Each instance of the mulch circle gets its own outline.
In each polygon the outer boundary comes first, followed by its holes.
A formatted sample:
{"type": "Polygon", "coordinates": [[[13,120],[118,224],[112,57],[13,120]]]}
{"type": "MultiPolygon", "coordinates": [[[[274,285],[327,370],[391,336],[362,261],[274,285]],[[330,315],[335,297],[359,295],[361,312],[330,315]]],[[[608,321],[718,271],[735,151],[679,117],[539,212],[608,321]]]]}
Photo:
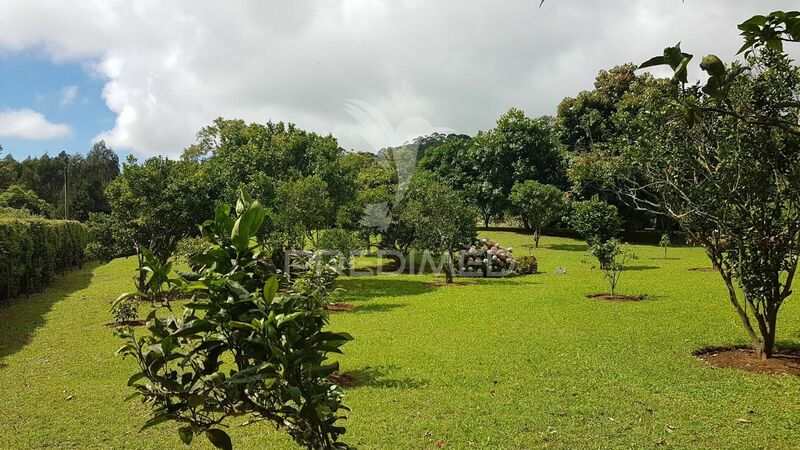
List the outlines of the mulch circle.
{"type": "Polygon", "coordinates": [[[444,281],[439,281],[424,283],[428,286],[465,286],[478,285],[477,281],[471,280],[455,280],[451,283],[447,283],[444,281]]]}
{"type": "Polygon", "coordinates": [[[104,324],[105,327],[113,329],[113,328],[117,328],[129,326],[142,326],[146,325],[146,320],[132,320],[134,321],[112,322],[104,324]]]}
{"type": "Polygon", "coordinates": [[[328,376],[328,379],[335,384],[343,388],[352,388],[357,386],[358,382],[354,376],[345,372],[335,372],[328,376]]]}
{"type": "Polygon", "coordinates": [[[325,307],[325,310],[329,312],[352,312],[356,307],[355,305],[348,303],[334,303],[325,307]]]}
{"type": "Polygon", "coordinates": [[[750,347],[719,347],[715,348],[706,348],[698,350],[692,354],[713,367],[720,368],[734,369],[763,374],[784,375],[800,375],[800,354],[778,352],[769,359],[765,360],[759,359],[750,347]]]}
{"type": "Polygon", "coordinates": [[[593,294],[591,295],[587,295],[587,298],[598,300],[613,301],[624,302],[639,301],[643,300],[643,296],[614,295],[608,294],[593,294]]]}
{"type": "Polygon", "coordinates": [[[704,272],[716,272],[719,270],[718,269],[711,267],[702,267],[698,268],[693,268],[687,269],[691,271],[704,272]]]}

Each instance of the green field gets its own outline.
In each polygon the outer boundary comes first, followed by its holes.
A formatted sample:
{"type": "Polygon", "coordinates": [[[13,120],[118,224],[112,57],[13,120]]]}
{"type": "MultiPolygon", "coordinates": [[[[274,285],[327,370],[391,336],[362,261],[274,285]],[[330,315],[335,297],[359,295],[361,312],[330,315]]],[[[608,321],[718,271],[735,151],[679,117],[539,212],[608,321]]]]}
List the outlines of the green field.
{"type": "MultiPolygon", "coordinates": [[[[340,279],[347,292],[342,300],[357,304],[357,312],[333,315],[331,329],[350,332],[355,338],[340,359],[342,369],[355,375],[362,385],[348,390],[346,402],[352,409],[345,441],[363,449],[412,448],[737,448],[796,448],[800,439],[800,377],[760,375],[709,367],[692,356],[692,351],[705,346],[747,343],[717,273],[689,272],[688,268],[709,266],[701,249],[682,247],[669,249],[674,260],[653,259],[662,253],[657,246],[635,246],[639,258],[623,276],[619,289],[622,294],[647,294],[643,302],[614,303],[591,300],[584,296],[608,290],[600,272],[592,268],[581,241],[544,237],[537,253],[541,273],[533,276],[478,280],[478,285],[435,287],[433,275],[393,275],[340,279]],[[556,267],[566,268],[566,274],[555,274],[556,267]]],[[[135,261],[121,259],[105,265],[91,265],[60,278],[50,289],[0,310],[0,448],[181,448],[175,426],[167,423],[138,433],[148,410],[136,401],[122,403],[130,391],[125,385],[134,365],[113,355],[120,343],[103,324],[110,321],[109,303],[118,293],[131,289],[135,261]]],[[[265,424],[229,430],[236,448],[293,448],[288,439],[265,424]]],[[[796,294],[784,307],[778,333],[783,343],[800,343],[800,310],[796,294]]],[[[530,238],[519,234],[494,232],[487,235],[523,255],[520,245],[530,238]]],[[[208,448],[203,438],[193,448],[208,448]]]]}

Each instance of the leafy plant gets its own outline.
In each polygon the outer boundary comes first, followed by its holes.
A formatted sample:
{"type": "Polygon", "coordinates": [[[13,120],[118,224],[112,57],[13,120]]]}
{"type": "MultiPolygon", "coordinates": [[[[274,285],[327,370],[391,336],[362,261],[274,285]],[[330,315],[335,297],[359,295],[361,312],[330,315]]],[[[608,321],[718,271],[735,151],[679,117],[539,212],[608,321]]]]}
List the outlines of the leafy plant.
{"type": "Polygon", "coordinates": [[[616,238],[603,242],[598,242],[592,245],[589,250],[601,263],[599,266],[610,286],[611,296],[616,295],[616,288],[626,265],[631,261],[639,258],[629,249],[623,246],[616,238]]]}
{"type": "Polygon", "coordinates": [[[349,266],[350,260],[353,254],[359,247],[360,243],[356,236],[353,232],[338,228],[333,229],[323,230],[320,234],[319,240],[317,244],[317,249],[328,252],[337,252],[344,266],[349,266]]]}
{"type": "Polygon", "coordinates": [[[127,299],[124,301],[116,302],[112,308],[112,312],[115,322],[120,323],[135,321],[138,317],[138,306],[135,299],[127,299]]]}
{"type": "Polygon", "coordinates": [[[667,257],[667,251],[670,246],[671,248],[671,239],[668,233],[663,233],[659,241],[659,246],[663,249],[664,253],[664,259],[668,258],[667,257]]]}
{"type": "Polygon", "coordinates": [[[338,440],[345,430],[340,424],[343,394],[341,389],[327,379],[338,367],[338,363],[327,363],[327,354],[341,352],[339,348],[352,338],[347,334],[323,331],[329,320],[319,297],[297,290],[279,291],[279,278],[256,236],[265,218],[265,209],[243,193],[237,204],[235,217],[231,218],[231,208],[224,204],[216,208],[215,218],[202,224],[203,236],[209,241],[208,248],[191,259],[192,266],[200,268],[194,273],[182,276],[173,288],[192,296],[179,315],[158,316],[155,310],[148,316],[147,333],[138,337],[130,326],[117,331],[125,343],[118,353],[136,360],[139,369],[128,383],[153,411],[143,429],[169,421],[179,423],[178,436],[185,443],[191,443],[195,435],[202,434],[217,448],[231,449],[231,439],[223,429],[228,418],[243,416],[248,418],[245,424],[267,421],[289,433],[296,442],[310,449],[349,448],[338,440]]]}
{"type": "Polygon", "coordinates": [[[575,202],[570,220],[572,226],[586,241],[590,248],[590,253],[594,255],[602,266],[608,263],[610,254],[603,250],[613,248],[604,245],[618,235],[621,223],[616,207],[605,202],[594,196],[591,200],[575,202]]]}
{"type": "Polygon", "coordinates": [[[534,231],[534,245],[538,248],[542,228],[546,227],[559,219],[562,215],[564,208],[563,192],[555,186],[543,184],[533,180],[527,180],[522,183],[515,183],[511,190],[509,199],[515,210],[517,216],[529,227],[534,231]]]}
{"type": "Polygon", "coordinates": [[[538,261],[536,257],[532,255],[526,255],[516,259],[516,272],[523,275],[534,274],[538,273],[538,261]]]}

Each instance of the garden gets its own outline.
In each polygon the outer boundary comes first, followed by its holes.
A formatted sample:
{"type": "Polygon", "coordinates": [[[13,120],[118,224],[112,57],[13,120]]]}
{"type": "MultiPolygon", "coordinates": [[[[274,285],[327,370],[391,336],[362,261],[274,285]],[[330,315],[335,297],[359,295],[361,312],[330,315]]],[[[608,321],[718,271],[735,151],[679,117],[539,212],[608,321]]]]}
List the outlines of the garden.
{"type": "Polygon", "coordinates": [[[219,118],[201,131],[179,159],[130,157],[119,169],[116,155],[99,142],[87,156],[2,161],[0,188],[0,380],[7,393],[0,401],[0,434],[3,448],[298,448],[642,448],[793,448],[800,438],[800,308],[792,288],[800,256],[800,71],[783,49],[784,43],[800,41],[800,12],[776,12],[740,23],[745,64],[707,55],[697,66],[706,76],[692,85],[687,77],[694,57],[675,45],[640,65],[617,66],[598,75],[594,89],[563,100],[554,118],[531,119],[514,107],[500,117],[495,127],[472,136],[436,134],[374,154],[342,150],[332,135],[323,136],[282,122],[261,124],[219,118]],[[86,176],[62,193],[46,183],[30,183],[30,174],[51,171],[55,161],[86,176]],[[660,79],[638,70],[665,64],[674,76],[660,79]]]}

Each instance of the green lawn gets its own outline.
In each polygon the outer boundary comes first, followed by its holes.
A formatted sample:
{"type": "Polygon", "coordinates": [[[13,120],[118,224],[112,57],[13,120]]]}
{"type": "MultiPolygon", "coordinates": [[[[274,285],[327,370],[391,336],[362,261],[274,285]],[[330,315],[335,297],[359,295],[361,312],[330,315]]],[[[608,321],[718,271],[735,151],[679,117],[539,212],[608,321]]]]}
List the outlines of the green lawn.
{"type": "MultiPolygon", "coordinates": [[[[652,259],[662,252],[658,247],[635,246],[640,258],[622,277],[620,293],[648,295],[645,301],[633,303],[599,302],[584,297],[607,289],[600,272],[592,270],[583,245],[579,241],[544,237],[537,253],[542,273],[534,276],[480,280],[476,286],[430,287],[433,276],[390,275],[344,279],[340,283],[347,291],[343,300],[358,304],[357,312],[334,315],[331,328],[355,335],[341,359],[342,368],[362,379],[362,385],[347,391],[347,404],[352,408],[346,441],[363,449],[416,448],[512,448],[655,448],[796,448],[800,439],[800,377],[759,375],[707,367],[690,354],[698,347],[746,343],[744,334],[726,298],[719,275],[686,270],[709,265],[700,249],[674,248],[669,251],[677,260],[652,259]],[[566,274],[555,274],[556,267],[566,268],[566,274]]],[[[124,384],[133,370],[132,362],[113,356],[120,343],[102,324],[110,320],[109,301],[130,287],[135,262],[131,259],[83,268],[58,280],[49,290],[0,310],[0,448],[181,448],[174,425],[166,424],[138,433],[148,411],[139,402],[121,402],[131,392],[124,384]]],[[[236,448],[294,448],[287,439],[264,424],[230,430],[236,448]]],[[[784,307],[778,335],[782,341],[800,342],[800,311],[796,294],[784,307]]],[[[494,232],[489,236],[521,254],[528,237],[517,234],[494,232]]],[[[193,448],[207,448],[201,438],[193,448]]]]}

